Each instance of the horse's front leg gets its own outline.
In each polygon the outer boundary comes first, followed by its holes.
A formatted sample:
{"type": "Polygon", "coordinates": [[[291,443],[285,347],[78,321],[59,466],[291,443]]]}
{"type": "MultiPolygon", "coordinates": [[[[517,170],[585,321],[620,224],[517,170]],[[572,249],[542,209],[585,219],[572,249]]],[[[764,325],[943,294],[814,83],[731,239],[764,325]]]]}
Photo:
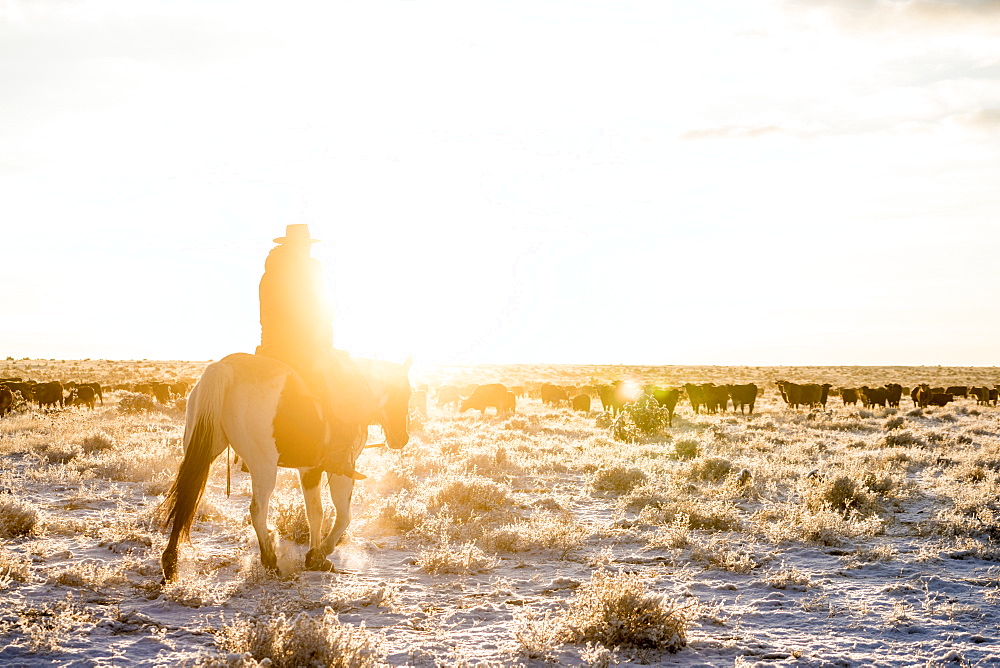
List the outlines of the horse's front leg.
{"type": "Polygon", "coordinates": [[[330,554],[342,537],[352,519],[351,506],[353,491],[355,480],[345,476],[328,474],[328,482],[331,499],[336,511],[335,521],[329,533],[325,538],[320,546],[321,554],[326,555],[330,554]]]}
{"type": "Polygon", "coordinates": [[[311,469],[299,469],[301,486],[304,500],[307,519],[310,528],[309,541],[309,549],[305,558],[305,570],[334,571],[333,565],[326,557],[327,552],[321,552],[323,513],[321,490],[323,468],[313,468],[311,469]]]}
{"type": "Polygon", "coordinates": [[[269,501],[276,482],[276,466],[269,466],[267,470],[251,471],[252,479],[252,498],[250,506],[251,521],[258,539],[262,565],[270,574],[278,574],[279,572],[275,547],[273,538],[267,524],[269,501]]]}

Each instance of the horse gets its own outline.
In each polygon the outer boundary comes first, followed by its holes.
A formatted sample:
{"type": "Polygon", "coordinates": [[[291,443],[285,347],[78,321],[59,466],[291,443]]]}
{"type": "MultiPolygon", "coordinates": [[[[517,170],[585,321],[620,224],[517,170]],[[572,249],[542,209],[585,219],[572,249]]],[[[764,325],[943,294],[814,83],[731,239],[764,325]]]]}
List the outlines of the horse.
{"type": "MultiPolygon", "coordinates": [[[[271,574],[279,573],[273,537],[267,526],[268,503],[275,486],[278,466],[298,469],[309,528],[309,549],[304,560],[306,570],[333,571],[333,564],[327,559],[351,521],[351,500],[355,480],[346,475],[331,473],[326,457],[331,432],[329,418],[344,417],[327,413],[296,371],[278,359],[236,352],[208,366],[189,396],[186,412],[183,458],[174,481],[157,515],[163,526],[171,531],[161,558],[165,584],[176,576],[178,543],[182,538],[188,540],[196,511],[204,491],[212,462],[230,445],[250,471],[252,487],[251,518],[258,540],[262,565],[271,574]],[[323,515],[321,483],[325,471],[337,518],[325,537],[321,535],[323,515]]],[[[368,425],[381,424],[389,448],[399,450],[408,442],[407,424],[410,389],[408,374],[410,359],[403,365],[359,358],[346,358],[360,379],[360,411],[353,421],[352,464],[367,444],[368,425]]]]}

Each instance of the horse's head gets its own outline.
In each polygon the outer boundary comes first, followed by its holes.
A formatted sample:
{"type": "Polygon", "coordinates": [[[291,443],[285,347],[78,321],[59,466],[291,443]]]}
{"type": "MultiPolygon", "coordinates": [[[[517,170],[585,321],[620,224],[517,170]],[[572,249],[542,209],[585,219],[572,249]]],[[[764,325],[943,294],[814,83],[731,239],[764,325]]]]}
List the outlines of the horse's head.
{"type": "Polygon", "coordinates": [[[375,363],[372,369],[374,377],[370,379],[375,401],[376,412],[375,421],[382,426],[386,437],[386,444],[393,449],[401,449],[407,444],[409,436],[407,428],[411,390],[408,374],[411,362],[409,357],[403,365],[383,361],[375,363]]]}

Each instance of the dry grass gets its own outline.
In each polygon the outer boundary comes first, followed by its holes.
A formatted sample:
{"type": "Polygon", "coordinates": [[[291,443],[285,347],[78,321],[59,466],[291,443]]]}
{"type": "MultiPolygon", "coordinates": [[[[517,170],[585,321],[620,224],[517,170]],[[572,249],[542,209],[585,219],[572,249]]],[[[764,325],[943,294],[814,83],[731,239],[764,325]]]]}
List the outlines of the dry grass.
{"type": "Polygon", "coordinates": [[[423,570],[431,575],[485,573],[494,569],[499,563],[498,559],[487,554],[480,548],[472,542],[457,546],[445,541],[430,548],[421,551],[416,563],[423,570]]]}
{"type": "Polygon", "coordinates": [[[77,602],[72,594],[68,594],[64,600],[23,607],[15,611],[16,619],[14,624],[20,636],[14,643],[21,646],[28,652],[34,654],[58,654],[64,651],[63,645],[73,637],[84,634],[94,622],[93,616],[84,606],[77,602]]]}
{"type": "MultiPolygon", "coordinates": [[[[291,573],[278,580],[262,572],[246,514],[249,480],[236,472],[232,499],[224,498],[224,468],[215,466],[190,545],[183,546],[180,578],[164,588],[157,585],[164,539],[147,522],[179,463],[183,415],[126,393],[106,396],[106,407],[43,414],[29,406],[0,421],[0,457],[5,458],[0,489],[0,593],[21,596],[25,586],[65,590],[98,603],[140,596],[208,620],[213,606],[231,606],[276,593],[283,607],[213,625],[221,651],[192,658],[188,665],[307,665],[311,660],[340,665],[375,665],[382,659],[381,640],[361,627],[338,623],[336,616],[371,608],[386,611],[386,626],[419,624],[428,638],[449,638],[450,614],[484,603],[482,615],[492,615],[508,604],[520,612],[510,629],[523,657],[587,665],[607,665],[637,658],[655,663],[655,653],[683,648],[690,626],[707,623],[655,591],[680,591],[686,580],[752,579],[796,597],[809,614],[866,618],[863,601],[848,608],[827,577],[793,563],[797,555],[830,553],[835,570],[951,563],[951,559],[1000,561],[1000,410],[961,402],[943,409],[863,410],[832,404],[824,411],[793,411],[779,404],[771,387],[753,416],[693,415],[682,400],[673,429],[643,432],[633,413],[614,430],[609,418],[544,407],[535,399],[520,400],[518,414],[494,418],[431,408],[403,452],[365,451],[360,467],[370,478],[357,485],[351,540],[336,553],[348,574],[291,573]],[[451,600],[450,608],[414,615],[416,595],[405,582],[353,582],[351,571],[378,572],[372,555],[384,550],[415,578],[433,579],[435,601],[451,600]],[[601,569],[571,594],[540,582],[535,570],[601,569]],[[466,589],[447,600],[453,584],[466,589]]],[[[86,636],[95,621],[75,598],[57,604],[12,607],[3,643],[33,652],[61,653],[72,639],[86,636]]],[[[286,561],[301,561],[308,530],[294,475],[287,475],[272,498],[271,521],[283,538],[286,561]]],[[[796,370],[703,370],[696,379],[678,370],[634,370],[636,380],[674,386],[685,380],[767,382],[752,373],[795,376],[796,370]]],[[[974,612],[929,597],[926,610],[902,605],[887,614],[892,629],[934,616],[967,621],[974,612]]],[[[592,384],[603,377],[531,367],[560,383],[592,384]]],[[[848,369],[821,372],[844,376],[844,387],[876,382],[848,369]]],[[[995,575],[981,593],[981,606],[1000,603],[995,575]]],[[[460,665],[469,658],[426,650],[437,664],[460,665]]],[[[720,627],[743,613],[721,607],[711,615],[720,627]]]]}
{"type": "Polygon", "coordinates": [[[0,548],[0,588],[6,589],[13,582],[24,583],[30,581],[32,575],[30,559],[23,556],[11,552],[5,548],[0,548]]]}
{"type": "Polygon", "coordinates": [[[649,478],[645,472],[635,467],[617,466],[609,468],[602,468],[594,473],[591,484],[595,490],[619,493],[626,493],[637,487],[645,484],[649,478]]]}
{"type": "Polygon", "coordinates": [[[0,536],[7,538],[13,538],[29,536],[35,531],[39,524],[39,512],[37,507],[29,502],[18,499],[10,495],[0,495],[0,536]]]}
{"type": "Polygon", "coordinates": [[[564,627],[560,636],[563,641],[579,644],[589,642],[599,643],[607,647],[635,647],[677,652],[687,644],[687,626],[693,615],[691,609],[682,607],[675,601],[649,592],[646,581],[640,575],[629,573],[610,573],[599,569],[590,581],[581,585],[574,597],[570,600],[563,621],[564,627]]]}
{"type": "Polygon", "coordinates": [[[464,477],[452,477],[445,480],[442,485],[429,496],[427,507],[430,512],[440,512],[446,509],[456,521],[468,521],[482,514],[504,509],[509,503],[509,488],[492,480],[471,475],[464,477]]]}
{"type": "Polygon", "coordinates": [[[480,542],[489,550],[496,552],[519,553],[525,552],[554,551],[561,559],[581,548],[584,542],[591,532],[577,521],[569,517],[560,515],[540,514],[523,521],[491,529],[483,536],[480,542]]]}
{"type": "Polygon", "coordinates": [[[318,618],[302,612],[290,619],[283,614],[273,616],[241,617],[224,623],[216,636],[217,647],[223,652],[240,655],[248,654],[256,661],[265,661],[276,668],[296,668],[302,666],[328,666],[332,668],[362,668],[381,665],[382,653],[378,637],[364,628],[340,624],[335,612],[328,607],[318,618]]]}

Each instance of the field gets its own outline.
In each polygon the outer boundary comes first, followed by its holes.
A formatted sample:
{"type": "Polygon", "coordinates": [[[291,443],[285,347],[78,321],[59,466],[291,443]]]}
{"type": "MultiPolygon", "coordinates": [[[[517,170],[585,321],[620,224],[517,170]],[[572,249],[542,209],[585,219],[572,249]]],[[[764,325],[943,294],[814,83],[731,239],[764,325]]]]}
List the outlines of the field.
{"type": "MultiPolygon", "coordinates": [[[[216,461],[189,544],[182,546],[179,580],[162,586],[158,558],[166,540],[150,521],[180,462],[184,403],[162,405],[120,390],[107,394],[103,406],[42,412],[26,405],[0,421],[0,663],[6,665],[255,666],[267,657],[272,665],[475,665],[886,666],[1000,666],[1000,409],[962,398],[944,407],[864,410],[831,399],[825,410],[790,410],[782,404],[773,380],[828,382],[835,386],[1000,384],[1000,368],[471,366],[414,368],[412,383],[584,384],[624,379],[666,386],[689,382],[755,382],[764,389],[754,414],[696,415],[682,402],[672,427],[624,443],[600,413],[577,413],[525,397],[510,417],[436,408],[412,419],[410,444],[401,452],[366,449],[357,467],[369,477],[356,485],[354,524],[332,557],[340,573],[302,572],[305,526],[295,471],[283,471],[270,513],[281,543],[282,578],[264,576],[249,519],[249,476],[233,466],[228,497],[226,456],[216,461]]],[[[0,376],[125,383],[198,377],[204,362],[0,361],[0,376]]]]}

